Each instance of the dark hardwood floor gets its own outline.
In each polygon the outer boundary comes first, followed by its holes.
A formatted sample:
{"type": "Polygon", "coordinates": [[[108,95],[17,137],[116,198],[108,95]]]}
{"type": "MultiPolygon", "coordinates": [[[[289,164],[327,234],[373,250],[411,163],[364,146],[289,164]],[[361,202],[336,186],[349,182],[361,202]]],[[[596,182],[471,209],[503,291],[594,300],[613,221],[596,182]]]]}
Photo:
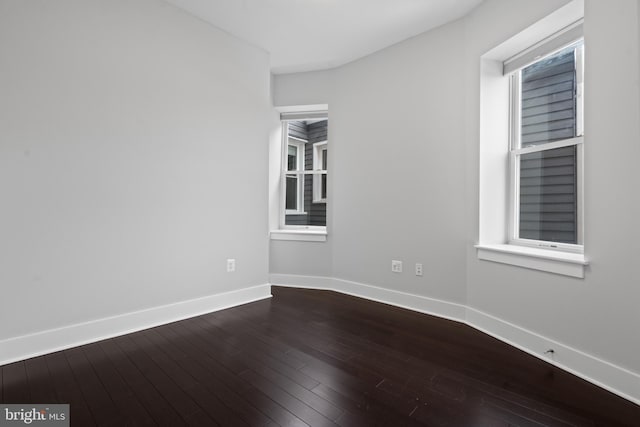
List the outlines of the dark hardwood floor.
{"type": "Polygon", "coordinates": [[[3,366],[0,370],[0,403],[70,403],[72,426],[182,425],[223,426],[492,426],[640,426],[640,407],[473,329],[457,323],[327,291],[316,291],[273,287],[273,298],[100,342],[3,366]]]}

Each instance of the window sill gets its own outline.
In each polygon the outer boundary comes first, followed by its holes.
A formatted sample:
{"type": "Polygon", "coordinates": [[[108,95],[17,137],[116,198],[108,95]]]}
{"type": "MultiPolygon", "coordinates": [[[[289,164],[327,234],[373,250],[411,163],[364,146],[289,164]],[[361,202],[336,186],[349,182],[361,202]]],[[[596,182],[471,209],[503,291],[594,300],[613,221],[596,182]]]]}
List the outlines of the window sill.
{"type": "Polygon", "coordinates": [[[327,234],[326,230],[312,230],[302,229],[300,230],[272,230],[270,233],[270,239],[273,240],[299,241],[322,242],[326,242],[327,234]]]}
{"type": "Polygon", "coordinates": [[[478,259],[513,265],[563,275],[580,278],[584,278],[584,268],[588,263],[583,254],[572,253],[513,245],[503,244],[478,244],[476,246],[478,259]]]}

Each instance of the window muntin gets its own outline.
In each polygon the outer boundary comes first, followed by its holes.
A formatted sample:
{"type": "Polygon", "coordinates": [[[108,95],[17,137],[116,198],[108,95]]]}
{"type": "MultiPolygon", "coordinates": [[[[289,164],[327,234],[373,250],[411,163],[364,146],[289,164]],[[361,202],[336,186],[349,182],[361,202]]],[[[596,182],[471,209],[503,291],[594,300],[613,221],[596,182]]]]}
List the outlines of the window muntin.
{"type": "Polygon", "coordinates": [[[539,59],[511,75],[512,110],[512,124],[510,157],[512,194],[510,230],[510,243],[578,252],[582,251],[583,238],[582,185],[583,105],[582,96],[584,44],[580,41],[539,59]]]}
{"type": "Polygon", "coordinates": [[[326,227],[327,165],[327,147],[328,119],[317,114],[306,119],[298,114],[294,119],[288,120],[283,117],[282,124],[283,135],[282,180],[282,205],[280,223],[280,228],[287,229],[317,229],[322,230],[326,227]]]}

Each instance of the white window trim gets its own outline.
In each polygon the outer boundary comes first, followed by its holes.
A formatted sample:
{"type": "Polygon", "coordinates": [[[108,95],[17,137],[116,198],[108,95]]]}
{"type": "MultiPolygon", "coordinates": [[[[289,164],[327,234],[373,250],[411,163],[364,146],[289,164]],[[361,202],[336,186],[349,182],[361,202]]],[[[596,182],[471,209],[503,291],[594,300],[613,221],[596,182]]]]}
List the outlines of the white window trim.
{"type": "Polygon", "coordinates": [[[326,203],[326,198],[321,198],[322,192],[322,182],[320,178],[321,175],[327,175],[327,170],[322,169],[322,151],[327,152],[328,142],[327,140],[313,143],[313,168],[314,172],[313,177],[313,196],[312,203],[326,203]]]}
{"type": "Polygon", "coordinates": [[[315,227],[318,228],[322,228],[322,230],[318,229],[290,229],[272,230],[270,233],[270,239],[273,240],[296,241],[321,242],[325,242],[327,239],[327,233],[325,227],[315,227]]]}
{"type": "Polygon", "coordinates": [[[584,43],[581,48],[576,50],[576,72],[577,84],[576,105],[577,113],[576,132],[576,136],[583,136],[584,134],[584,70],[584,43]]]}
{"type": "Polygon", "coordinates": [[[476,246],[478,259],[523,267],[525,268],[549,272],[562,275],[579,278],[584,278],[584,269],[589,263],[583,254],[579,253],[573,253],[509,244],[478,244],[476,246]]]}

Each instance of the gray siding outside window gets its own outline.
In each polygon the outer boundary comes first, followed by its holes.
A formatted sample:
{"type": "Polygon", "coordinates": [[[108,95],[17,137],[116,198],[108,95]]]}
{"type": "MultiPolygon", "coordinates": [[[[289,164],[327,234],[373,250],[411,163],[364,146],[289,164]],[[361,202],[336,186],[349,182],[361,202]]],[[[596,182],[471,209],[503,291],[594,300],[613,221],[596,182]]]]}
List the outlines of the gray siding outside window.
{"type": "MultiPolygon", "coordinates": [[[[578,243],[577,198],[577,151],[575,146],[571,146],[522,155],[520,159],[520,213],[519,234],[520,238],[574,244],[578,243]]],[[[522,90],[521,95],[521,146],[526,147],[576,137],[576,91],[575,50],[561,52],[547,59],[536,63],[522,70],[521,79],[522,90]]]]}
{"type": "Polygon", "coordinates": [[[302,121],[290,121],[288,126],[289,132],[289,136],[296,138],[301,139],[306,141],[308,139],[307,128],[306,122],[302,121]]]}

